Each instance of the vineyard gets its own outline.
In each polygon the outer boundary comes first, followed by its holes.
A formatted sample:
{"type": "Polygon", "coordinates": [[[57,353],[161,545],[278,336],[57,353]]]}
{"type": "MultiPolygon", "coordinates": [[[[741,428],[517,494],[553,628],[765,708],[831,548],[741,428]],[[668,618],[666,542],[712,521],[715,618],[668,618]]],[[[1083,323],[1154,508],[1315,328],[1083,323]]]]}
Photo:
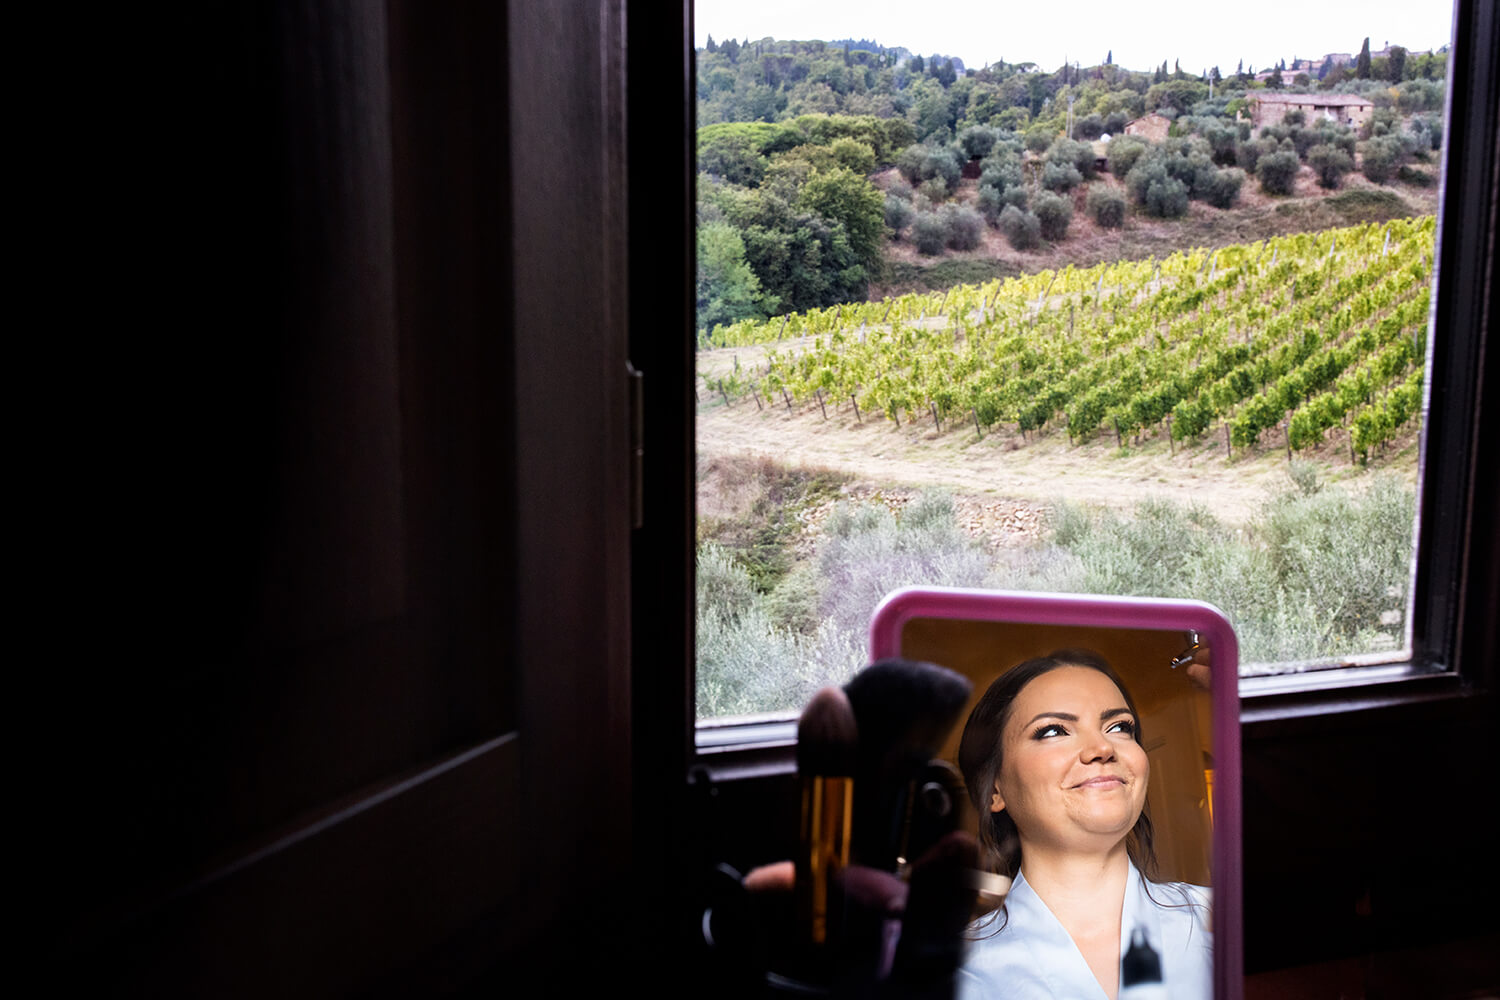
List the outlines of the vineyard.
{"type": "Polygon", "coordinates": [[[1051,271],[874,302],[854,303],[699,332],[700,349],[765,345],[764,361],[701,377],[700,387],[729,403],[753,399],[757,407],[849,412],[855,420],[930,421],[938,432],[985,435],[1007,427],[1023,437],[1063,432],[1075,443],[1106,433],[1118,442],[1156,435],[1172,445],[1222,433],[1230,450],[1264,447],[1269,430],[1289,453],[1318,445],[1343,427],[1351,459],[1392,438],[1420,411],[1435,221],[1428,217],[1282,237],[1214,250],[1183,251],[1164,258],[1051,271]]]}

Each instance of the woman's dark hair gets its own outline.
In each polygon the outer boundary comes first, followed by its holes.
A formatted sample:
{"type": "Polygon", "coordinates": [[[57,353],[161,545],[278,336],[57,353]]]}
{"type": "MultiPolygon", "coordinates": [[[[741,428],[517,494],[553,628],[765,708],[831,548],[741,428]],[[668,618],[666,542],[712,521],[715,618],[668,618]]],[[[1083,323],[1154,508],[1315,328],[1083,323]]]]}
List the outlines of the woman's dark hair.
{"type": "MultiPolygon", "coordinates": [[[[990,802],[1002,764],[1003,751],[1001,738],[1013,704],[1023,688],[1036,678],[1059,667],[1074,666],[1096,670],[1109,678],[1121,692],[1136,722],[1134,740],[1142,742],[1140,718],[1130,693],[1108,662],[1098,654],[1085,649],[1062,649],[1045,656],[1024,661],[995,679],[975,706],[964,727],[957,759],[972,803],[981,818],[979,832],[981,866],[1000,875],[1014,878],[1021,865],[1021,847],[1018,831],[1007,811],[990,812],[990,802]]],[[[1138,870],[1150,881],[1155,881],[1157,869],[1151,823],[1145,806],[1126,839],[1127,854],[1138,870]]]]}

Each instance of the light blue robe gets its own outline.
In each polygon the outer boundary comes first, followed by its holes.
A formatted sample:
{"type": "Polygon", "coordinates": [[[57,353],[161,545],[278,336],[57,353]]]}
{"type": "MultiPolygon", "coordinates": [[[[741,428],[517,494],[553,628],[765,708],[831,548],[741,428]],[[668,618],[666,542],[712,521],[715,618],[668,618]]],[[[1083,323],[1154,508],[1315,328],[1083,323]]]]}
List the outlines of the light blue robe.
{"type": "MultiPolygon", "coordinates": [[[[998,913],[978,920],[969,927],[970,949],[959,975],[958,1000],[1105,1000],[1106,996],[1075,943],[1021,874],[1016,877],[1006,901],[1004,926],[996,933],[1001,917],[998,913]]],[[[1214,993],[1209,889],[1184,883],[1148,884],[1131,863],[1123,904],[1121,926],[1121,955],[1128,950],[1133,932],[1139,927],[1161,959],[1165,994],[1175,1000],[1211,1000],[1214,993]]]]}

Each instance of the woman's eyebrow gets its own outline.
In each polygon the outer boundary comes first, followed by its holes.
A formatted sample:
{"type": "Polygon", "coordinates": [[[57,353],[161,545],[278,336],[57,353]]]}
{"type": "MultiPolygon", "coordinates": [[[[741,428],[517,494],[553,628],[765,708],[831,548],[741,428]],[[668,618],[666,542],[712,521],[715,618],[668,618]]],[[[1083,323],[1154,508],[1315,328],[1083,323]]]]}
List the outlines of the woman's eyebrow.
{"type": "Polygon", "coordinates": [[[1040,713],[1027,722],[1023,728],[1028,727],[1039,720],[1046,718],[1054,718],[1069,722],[1078,722],[1078,716],[1069,713],[1049,711],[1040,713]]]}
{"type": "MultiPolygon", "coordinates": [[[[1057,719],[1068,722],[1078,722],[1078,716],[1070,713],[1050,711],[1040,713],[1024,724],[1023,728],[1027,728],[1038,721],[1044,719],[1057,719]]],[[[1101,721],[1105,721],[1120,715],[1133,715],[1129,708],[1123,706],[1102,711],[1100,717],[1101,721]]]]}

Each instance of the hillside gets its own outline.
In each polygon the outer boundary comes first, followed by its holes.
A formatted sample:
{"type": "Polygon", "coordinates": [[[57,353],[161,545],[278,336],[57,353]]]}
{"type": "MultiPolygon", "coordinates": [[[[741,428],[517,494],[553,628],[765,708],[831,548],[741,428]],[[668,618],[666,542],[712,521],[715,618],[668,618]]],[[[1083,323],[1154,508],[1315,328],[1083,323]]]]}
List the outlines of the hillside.
{"type": "MultiPolygon", "coordinates": [[[[886,271],[871,284],[869,298],[875,300],[909,292],[941,289],[963,282],[977,282],[1051,269],[1166,256],[1183,247],[1216,248],[1292,234],[1436,213],[1438,198],[1436,184],[1375,184],[1358,175],[1349,175],[1340,191],[1320,188],[1310,169],[1303,168],[1291,196],[1271,196],[1247,187],[1234,207],[1225,211],[1194,202],[1182,219],[1165,220],[1132,213],[1119,230],[1097,226],[1084,209],[1084,191],[1077,192],[1068,239],[1027,251],[1013,249],[998,229],[986,230],[982,245],[970,251],[946,251],[937,258],[921,254],[909,241],[894,240],[886,247],[886,271]]],[[[977,180],[961,179],[954,201],[972,206],[979,195],[977,180]]],[[[894,169],[875,174],[871,180],[882,191],[897,175],[894,169]]],[[[1106,173],[1098,183],[1123,191],[1124,184],[1106,173]]]]}

